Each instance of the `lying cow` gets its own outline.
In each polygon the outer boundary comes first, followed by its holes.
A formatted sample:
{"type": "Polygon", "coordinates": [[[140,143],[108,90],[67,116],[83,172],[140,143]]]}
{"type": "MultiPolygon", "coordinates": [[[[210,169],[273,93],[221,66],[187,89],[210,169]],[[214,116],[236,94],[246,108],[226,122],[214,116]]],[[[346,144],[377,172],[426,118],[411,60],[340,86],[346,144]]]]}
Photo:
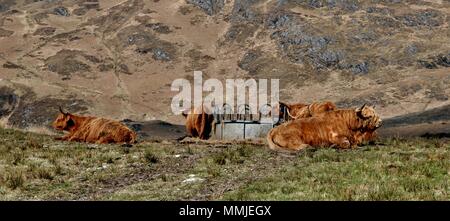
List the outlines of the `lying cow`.
{"type": "Polygon", "coordinates": [[[136,142],[136,133],[123,124],[119,122],[107,119],[87,116],[80,116],[64,112],[60,106],[60,112],[53,123],[53,127],[57,130],[68,131],[68,134],[64,135],[63,137],[57,138],[58,140],[71,141],[85,142],[101,144],[112,143],[132,144],[136,142]]]}
{"type": "Polygon", "coordinates": [[[212,129],[214,120],[214,116],[210,113],[207,113],[206,108],[203,104],[202,106],[192,109],[187,113],[182,111],[182,115],[186,118],[186,129],[189,136],[195,137],[199,137],[199,138],[204,140],[209,139],[212,129]]]}
{"type": "Polygon", "coordinates": [[[307,118],[300,118],[283,124],[274,128],[268,133],[267,138],[270,148],[274,150],[280,150],[297,151],[308,146],[335,146],[339,148],[346,148],[353,147],[359,144],[357,139],[364,137],[364,132],[370,130],[375,130],[381,126],[381,120],[372,107],[364,105],[357,109],[347,109],[330,111],[319,115],[307,118]]]}
{"type": "MultiPolygon", "coordinates": [[[[333,103],[329,101],[323,102],[314,102],[308,105],[299,103],[295,104],[280,103],[285,106],[288,118],[288,120],[292,120],[300,118],[305,118],[319,115],[325,113],[329,111],[338,110],[337,106],[333,103]]],[[[367,143],[372,142],[376,139],[377,135],[375,131],[367,128],[367,130],[355,132],[354,139],[358,145],[367,143]]]]}

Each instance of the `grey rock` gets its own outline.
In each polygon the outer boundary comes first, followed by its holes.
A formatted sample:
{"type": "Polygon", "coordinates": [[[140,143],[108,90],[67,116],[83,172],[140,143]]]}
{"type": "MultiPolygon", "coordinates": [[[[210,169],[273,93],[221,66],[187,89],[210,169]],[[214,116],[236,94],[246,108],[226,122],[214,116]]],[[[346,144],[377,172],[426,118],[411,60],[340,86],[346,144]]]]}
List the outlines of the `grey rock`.
{"type": "Polygon", "coordinates": [[[200,8],[204,11],[209,15],[213,15],[216,14],[221,11],[224,6],[224,0],[188,0],[187,2],[191,4],[195,5],[200,8]]]}
{"type": "Polygon", "coordinates": [[[366,10],[367,13],[376,13],[385,15],[389,15],[393,13],[393,10],[392,10],[388,8],[382,8],[370,6],[366,10]]]}
{"type": "Polygon", "coordinates": [[[329,67],[335,65],[337,65],[342,57],[342,53],[340,52],[333,51],[329,50],[327,50],[319,54],[318,56],[320,63],[320,64],[315,65],[320,67],[322,66],[327,67],[329,67]]]}
{"type": "Polygon", "coordinates": [[[355,34],[356,33],[348,33],[348,39],[352,40],[352,43],[356,43],[358,44],[365,43],[369,43],[374,42],[379,38],[378,34],[377,34],[371,30],[367,31],[366,31],[355,34]]]}
{"type": "Polygon", "coordinates": [[[130,35],[127,39],[127,42],[129,45],[138,44],[142,42],[142,43],[148,41],[152,40],[147,35],[143,34],[141,34],[137,33],[137,34],[130,35]]]}
{"type": "Polygon", "coordinates": [[[231,21],[234,22],[247,22],[260,23],[261,21],[259,16],[257,12],[253,10],[252,6],[260,0],[236,0],[234,3],[232,13],[231,21]]]}
{"type": "Polygon", "coordinates": [[[255,60],[259,58],[257,57],[260,57],[261,53],[260,51],[252,50],[250,51],[248,51],[243,57],[238,64],[238,65],[241,69],[249,71],[251,68],[251,66],[255,60]]]}
{"type": "Polygon", "coordinates": [[[110,64],[101,64],[96,67],[98,68],[100,72],[103,72],[111,70],[114,68],[114,65],[110,64]]]}
{"type": "Polygon", "coordinates": [[[281,28],[287,25],[292,19],[292,15],[283,13],[276,13],[278,14],[274,14],[270,15],[266,21],[266,25],[270,28],[274,29],[279,28],[281,28]]]}
{"type": "Polygon", "coordinates": [[[333,44],[333,37],[314,34],[301,25],[293,25],[289,24],[287,27],[277,31],[272,34],[272,38],[277,40],[280,49],[295,63],[303,63],[307,62],[313,65],[317,69],[335,66],[343,59],[345,53],[340,50],[329,49],[329,46],[333,44]]]}
{"type": "Polygon", "coordinates": [[[308,3],[308,5],[315,8],[319,8],[324,6],[323,2],[320,0],[309,0],[308,3]]]}
{"type": "Polygon", "coordinates": [[[16,0],[4,0],[0,1],[0,13],[8,11],[11,7],[12,6],[16,4],[16,0]]]}
{"type": "Polygon", "coordinates": [[[52,27],[41,27],[43,28],[38,28],[33,34],[33,35],[48,36],[54,34],[56,30],[56,28],[52,27]]]}
{"type": "Polygon", "coordinates": [[[41,99],[35,100],[29,100],[29,98],[25,98],[21,97],[20,101],[21,100],[8,120],[10,125],[20,128],[27,128],[33,126],[44,126],[50,128],[51,124],[58,112],[58,106],[62,106],[66,110],[72,112],[79,113],[79,111],[83,111],[87,110],[86,103],[82,100],[76,100],[72,99],[68,100],[59,99],[46,97],[41,99]]]}
{"type": "Polygon", "coordinates": [[[1,89],[0,87],[0,118],[7,116],[13,111],[19,100],[18,96],[16,95],[12,89],[6,87],[2,87],[1,89]]]}
{"type": "MultiPolygon", "coordinates": [[[[347,11],[355,11],[359,9],[359,2],[356,0],[295,0],[291,2],[294,4],[301,5],[313,8],[321,8],[326,7],[330,9],[337,8],[347,11]]],[[[279,0],[278,5],[286,4],[290,1],[280,1],[279,0]]]]}
{"type": "Polygon", "coordinates": [[[364,62],[352,65],[351,64],[350,70],[355,74],[367,74],[369,71],[369,66],[368,62],[364,61],[364,62]]]}
{"type": "Polygon", "coordinates": [[[259,26],[253,25],[250,23],[243,23],[239,24],[233,24],[228,30],[224,37],[226,41],[230,42],[245,43],[246,40],[254,35],[254,33],[258,27],[259,26]]]}
{"type": "Polygon", "coordinates": [[[442,54],[437,56],[435,59],[436,63],[441,66],[448,67],[450,67],[450,53],[446,55],[444,55],[442,54]]]}
{"type": "Polygon", "coordinates": [[[70,14],[67,8],[63,7],[56,7],[56,9],[55,7],[53,11],[54,13],[54,14],[67,17],[71,15],[70,14]]]}
{"type": "Polygon", "coordinates": [[[152,29],[152,30],[161,34],[168,34],[172,32],[168,26],[161,23],[150,23],[152,24],[147,24],[144,26],[152,29]]]}
{"type": "Polygon", "coordinates": [[[159,48],[155,48],[151,51],[153,51],[153,58],[157,60],[168,61],[172,60],[171,59],[170,55],[165,51],[163,50],[165,49],[159,48]]]}
{"type": "Polygon", "coordinates": [[[419,66],[429,69],[436,69],[440,67],[450,67],[450,53],[446,54],[439,54],[435,56],[429,57],[428,59],[422,60],[424,59],[418,60],[419,66]]]}
{"type": "Polygon", "coordinates": [[[125,64],[120,64],[118,67],[121,72],[125,74],[131,75],[132,74],[129,70],[128,66],[125,64]]]}
{"type": "Polygon", "coordinates": [[[132,45],[136,45],[136,52],[142,54],[153,53],[153,59],[158,60],[167,61],[175,59],[176,53],[176,48],[174,44],[160,39],[144,25],[142,24],[138,26],[131,26],[123,29],[118,33],[118,37],[122,47],[127,47],[132,45]]]}
{"type": "Polygon", "coordinates": [[[425,10],[427,11],[423,11],[416,14],[409,14],[401,16],[397,16],[397,19],[401,20],[404,25],[413,27],[416,26],[425,26],[434,27],[439,26],[443,24],[443,21],[441,17],[439,12],[431,10],[425,10]]]}
{"type": "Polygon", "coordinates": [[[374,15],[370,14],[368,17],[370,22],[376,25],[382,26],[383,27],[396,28],[400,27],[401,23],[398,21],[390,17],[378,15],[374,15]]]}
{"type": "Polygon", "coordinates": [[[418,45],[412,44],[410,45],[408,45],[405,49],[405,53],[409,55],[413,55],[417,54],[417,53],[419,50],[417,46],[418,45]]]}
{"type": "Polygon", "coordinates": [[[24,67],[21,67],[21,66],[14,63],[7,61],[9,62],[5,62],[2,66],[3,68],[12,69],[19,69],[24,67]]]}
{"type": "Polygon", "coordinates": [[[437,64],[433,62],[423,60],[419,60],[418,62],[420,66],[421,66],[428,69],[434,69],[438,68],[437,64]]]}
{"type": "Polygon", "coordinates": [[[72,74],[77,73],[86,72],[91,70],[91,68],[85,61],[95,62],[91,59],[96,59],[99,61],[96,57],[86,54],[82,51],[74,50],[63,49],[58,52],[54,55],[49,57],[44,61],[49,71],[55,72],[65,77],[70,77],[72,74]]]}

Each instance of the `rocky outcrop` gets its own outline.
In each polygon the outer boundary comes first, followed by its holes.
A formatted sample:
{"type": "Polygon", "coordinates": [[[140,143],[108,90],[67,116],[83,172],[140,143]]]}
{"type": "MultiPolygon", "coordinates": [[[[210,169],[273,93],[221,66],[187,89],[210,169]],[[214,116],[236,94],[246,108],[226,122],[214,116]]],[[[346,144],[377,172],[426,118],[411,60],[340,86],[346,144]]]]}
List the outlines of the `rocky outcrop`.
{"type": "Polygon", "coordinates": [[[224,0],[188,0],[187,2],[191,4],[195,5],[200,8],[204,11],[209,15],[213,15],[219,13],[222,9],[224,6],[224,0]]]}

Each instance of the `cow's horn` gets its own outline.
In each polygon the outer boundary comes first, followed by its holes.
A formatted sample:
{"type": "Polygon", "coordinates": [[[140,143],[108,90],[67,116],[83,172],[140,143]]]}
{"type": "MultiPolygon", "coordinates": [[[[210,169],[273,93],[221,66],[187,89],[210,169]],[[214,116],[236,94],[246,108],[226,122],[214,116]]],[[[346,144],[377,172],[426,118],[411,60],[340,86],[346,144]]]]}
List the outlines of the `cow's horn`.
{"type": "Polygon", "coordinates": [[[59,106],[59,111],[63,114],[67,114],[65,113],[64,112],[61,106],[59,106]]]}
{"type": "Polygon", "coordinates": [[[290,109],[286,107],[286,109],[284,109],[288,112],[287,113],[289,116],[290,117],[293,119],[296,119],[296,117],[292,116],[289,110],[290,109]]]}

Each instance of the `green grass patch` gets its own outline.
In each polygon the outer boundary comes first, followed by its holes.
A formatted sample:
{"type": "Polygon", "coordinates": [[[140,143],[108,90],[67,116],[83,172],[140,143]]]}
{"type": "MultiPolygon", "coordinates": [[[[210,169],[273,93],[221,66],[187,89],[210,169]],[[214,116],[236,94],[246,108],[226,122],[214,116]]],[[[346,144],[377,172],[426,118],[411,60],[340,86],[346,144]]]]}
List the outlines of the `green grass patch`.
{"type": "Polygon", "coordinates": [[[423,139],[419,138],[383,140],[376,145],[369,145],[353,150],[320,149],[308,148],[294,155],[279,154],[271,151],[264,145],[236,144],[184,144],[173,141],[139,143],[130,148],[125,148],[118,145],[102,145],[55,141],[53,137],[7,129],[0,129],[0,200],[183,200],[449,200],[450,151],[450,141],[446,139],[423,139]]]}

